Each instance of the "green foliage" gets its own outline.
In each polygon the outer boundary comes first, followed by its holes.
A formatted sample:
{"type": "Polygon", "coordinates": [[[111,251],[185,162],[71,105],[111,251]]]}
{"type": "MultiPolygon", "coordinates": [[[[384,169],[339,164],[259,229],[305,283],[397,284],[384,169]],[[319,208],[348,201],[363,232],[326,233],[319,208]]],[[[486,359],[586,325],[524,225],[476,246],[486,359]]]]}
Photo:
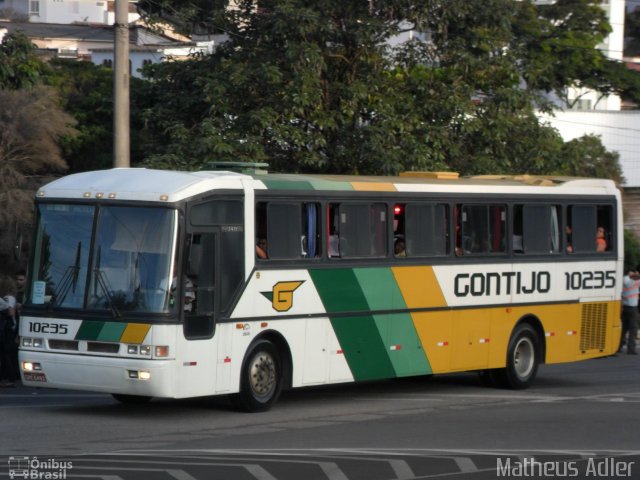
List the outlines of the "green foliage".
{"type": "MultiPolygon", "coordinates": [[[[51,69],[44,80],[50,85],[54,86],[60,93],[63,108],[77,120],[77,131],[74,135],[61,137],[60,142],[64,156],[71,172],[76,172],[110,168],[113,164],[113,70],[86,62],[78,62],[73,60],[55,59],[50,62],[51,69]]],[[[141,155],[137,133],[141,130],[140,121],[141,117],[138,107],[143,81],[131,77],[131,136],[132,162],[139,160],[141,155]]]]}
{"type": "Polygon", "coordinates": [[[622,184],[624,180],[619,162],[619,154],[615,152],[611,152],[607,151],[600,141],[599,137],[592,135],[587,135],[570,141],[564,144],[561,151],[560,159],[556,172],[563,175],[613,179],[617,184],[622,184]]]}
{"type": "MultiPolygon", "coordinates": [[[[247,0],[221,18],[215,2],[150,2],[158,13],[183,19],[183,24],[223,26],[231,39],[213,54],[196,56],[187,62],[167,63],[150,69],[149,105],[144,112],[146,164],[159,167],[195,169],[209,160],[267,161],[276,171],[378,174],[395,174],[404,170],[435,170],[451,168],[466,174],[493,173],[548,173],[557,171],[568,151],[573,166],[586,162],[600,176],[600,167],[610,166],[619,173],[618,164],[610,159],[595,159],[593,153],[574,145],[566,148],[557,132],[539,123],[533,108],[546,106],[542,93],[559,92],[579,80],[586,85],[613,89],[614,81],[603,75],[604,57],[595,47],[609,30],[603,11],[589,0],[559,0],[552,5],[536,6],[530,1],[500,0],[384,0],[285,0],[260,2],[259,8],[247,0]],[[406,27],[406,19],[430,35],[430,42],[410,41],[390,50],[387,41],[406,27]]],[[[607,155],[600,147],[594,151],[607,155]]]]}
{"type": "Polygon", "coordinates": [[[43,74],[46,70],[46,64],[39,60],[36,54],[36,48],[30,41],[23,32],[18,32],[5,35],[0,46],[0,89],[10,89],[14,90],[33,87],[40,79],[43,74]]]}
{"type": "Polygon", "coordinates": [[[632,270],[637,270],[640,266],[640,243],[634,232],[626,228],[624,231],[624,266],[625,272],[632,270]]]}

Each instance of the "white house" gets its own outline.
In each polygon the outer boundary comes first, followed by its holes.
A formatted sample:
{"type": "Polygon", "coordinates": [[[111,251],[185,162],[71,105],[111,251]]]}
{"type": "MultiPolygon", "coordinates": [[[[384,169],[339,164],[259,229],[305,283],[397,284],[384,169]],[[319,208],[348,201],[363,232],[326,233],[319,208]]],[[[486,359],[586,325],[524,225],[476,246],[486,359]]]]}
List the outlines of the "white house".
{"type": "MultiPolygon", "coordinates": [[[[30,22],[41,23],[65,24],[78,23],[107,24],[114,24],[115,0],[0,0],[0,9],[11,10],[28,17],[30,22]]],[[[129,1],[129,23],[135,22],[140,17],[136,10],[135,1],[129,1]]]]}
{"type": "MultiPolygon", "coordinates": [[[[80,60],[91,61],[98,65],[113,66],[114,34],[112,26],[108,25],[68,24],[35,23],[31,22],[24,23],[0,21],[0,41],[2,41],[2,31],[10,33],[22,30],[43,54],[56,57],[73,58],[80,60]]],[[[139,69],[149,63],[156,63],[171,58],[176,59],[187,58],[189,54],[198,51],[207,52],[210,46],[193,42],[177,41],[164,35],[152,31],[142,26],[132,25],[129,30],[130,38],[130,72],[132,76],[141,76],[139,69]]]]}

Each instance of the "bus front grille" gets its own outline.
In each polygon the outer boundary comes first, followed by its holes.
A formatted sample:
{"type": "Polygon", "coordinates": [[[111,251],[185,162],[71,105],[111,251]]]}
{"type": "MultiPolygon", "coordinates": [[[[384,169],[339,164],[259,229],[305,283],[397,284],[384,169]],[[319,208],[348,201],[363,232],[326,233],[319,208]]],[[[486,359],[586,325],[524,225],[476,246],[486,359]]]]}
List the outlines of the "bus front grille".
{"type": "Polygon", "coordinates": [[[608,303],[596,303],[588,304],[582,304],[580,345],[580,349],[583,353],[589,350],[596,350],[603,351],[605,347],[608,303]]]}
{"type": "Polygon", "coordinates": [[[48,341],[49,349],[54,350],[67,350],[78,351],[79,347],[79,342],[74,340],[57,340],[51,339],[48,341]]]}
{"type": "Polygon", "coordinates": [[[94,342],[87,342],[87,351],[90,352],[104,353],[117,354],[119,351],[120,345],[116,343],[94,342]]]}

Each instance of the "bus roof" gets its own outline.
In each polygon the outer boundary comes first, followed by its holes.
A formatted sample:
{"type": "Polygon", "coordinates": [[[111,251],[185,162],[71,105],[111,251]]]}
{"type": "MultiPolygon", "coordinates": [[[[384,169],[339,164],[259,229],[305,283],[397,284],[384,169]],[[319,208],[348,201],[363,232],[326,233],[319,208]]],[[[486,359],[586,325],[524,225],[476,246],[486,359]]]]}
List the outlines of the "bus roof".
{"type": "Polygon", "coordinates": [[[249,175],[226,171],[199,171],[195,172],[160,170],[140,168],[118,168],[108,170],[85,172],[66,176],[45,185],[38,190],[37,196],[41,198],[66,198],[71,199],[94,198],[103,199],[172,202],[183,200],[212,190],[253,188],[259,190],[306,191],[420,192],[459,193],[545,194],[549,193],[583,195],[617,195],[617,189],[613,180],[599,179],[521,175],[517,176],[491,175],[458,178],[454,175],[414,172],[396,177],[286,174],[269,173],[249,175]]]}

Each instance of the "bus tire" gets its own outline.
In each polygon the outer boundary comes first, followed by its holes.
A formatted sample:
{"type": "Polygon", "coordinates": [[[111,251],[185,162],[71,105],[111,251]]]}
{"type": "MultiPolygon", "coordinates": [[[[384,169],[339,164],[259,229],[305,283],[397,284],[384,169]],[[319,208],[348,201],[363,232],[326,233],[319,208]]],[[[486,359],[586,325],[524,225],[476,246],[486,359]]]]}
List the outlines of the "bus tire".
{"type": "Polygon", "coordinates": [[[150,401],[152,397],[148,396],[131,395],[123,394],[112,394],[113,398],[120,403],[133,405],[136,404],[144,404],[150,401]]]}
{"type": "Polygon", "coordinates": [[[273,343],[267,340],[259,340],[250,349],[243,362],[241,375],[240,392],[233,397],[234,403],[240,410],[248,412],[268,411],[278,398],[282,389],[282,363],[277,349],[273,343]]]}
{"type": "Polygon", "coordinates": [[[524,389],[529,387],[535,379],[540,361],[540,340],[538,334],[531,325],[524,323],[517,326],[513,333],[509,342],[507,353],[506,366],[504,369],[491,371],[493,379],[497,385],[505,388],[516,389],[524,389]]]}

